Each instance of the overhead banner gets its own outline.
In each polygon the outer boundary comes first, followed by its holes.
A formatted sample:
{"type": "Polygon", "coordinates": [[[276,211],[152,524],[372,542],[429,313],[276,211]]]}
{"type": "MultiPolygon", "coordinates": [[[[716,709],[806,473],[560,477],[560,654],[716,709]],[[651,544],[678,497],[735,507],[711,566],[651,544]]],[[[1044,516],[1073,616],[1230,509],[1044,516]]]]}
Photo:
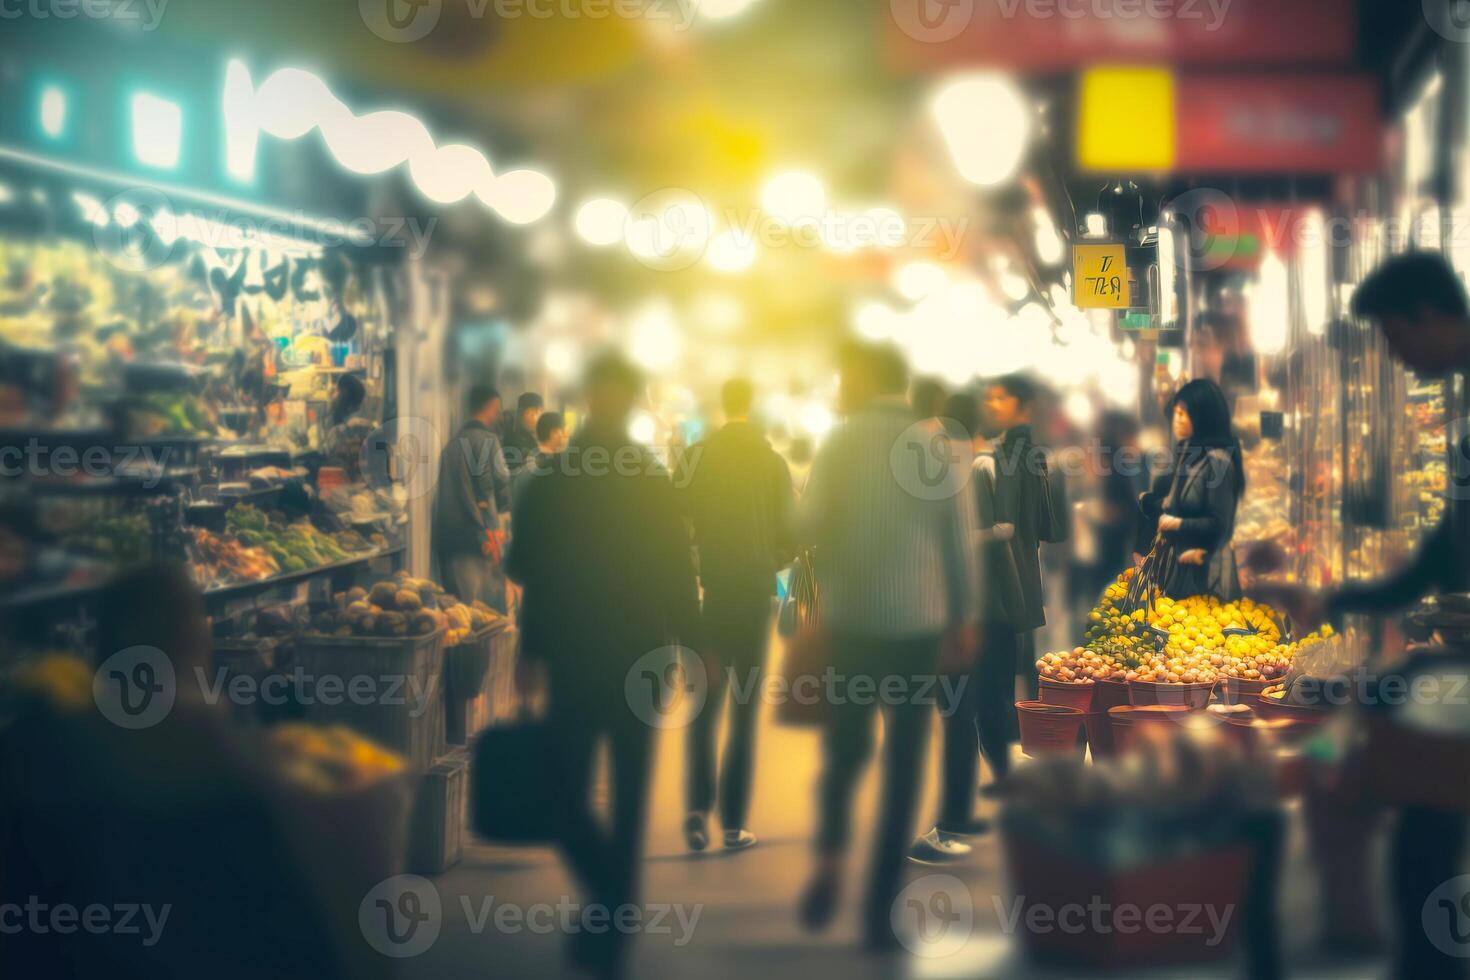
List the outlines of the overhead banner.
{"type": "Polygon", "coordinates": [[[1080,171],[1102,173],[1164,172],[1221,175],[1247,174],[1372,173],[1380,170],[1382,145],[1378,82],[1373,76],[1353,74],[1309,75],[1204,75],[1172,72],[1162,68],[1097,68],[1080,73],[1076,126],[1076,164],[1080,171]]]}
{"type": "Polygon", "coordinates": [[[1106,62],[1153,62],[1179,65],[1327,67],[1352,65],[1356,50],[1358,17],[1354,0],[892,0],[880,5],[890,59],[896,68],[923,73],[949,70],[959,65],[1036,72],[1058,72],[1106,62]]]}

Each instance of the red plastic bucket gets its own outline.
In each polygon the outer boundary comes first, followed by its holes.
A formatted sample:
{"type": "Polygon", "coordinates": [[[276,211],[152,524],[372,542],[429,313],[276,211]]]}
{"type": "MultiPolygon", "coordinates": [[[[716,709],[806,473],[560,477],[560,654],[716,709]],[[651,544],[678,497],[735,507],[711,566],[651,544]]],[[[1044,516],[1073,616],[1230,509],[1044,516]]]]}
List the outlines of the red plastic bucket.
{"type": "Polygon", "coordinates": [[[1130,704],[1129,686],[1127,681],[1096,681],[1092,707],[1093,711],[1105,713],[1113,707],[1130,704]]]}
{"type": "Polygon", "coordinates": [[[1218,687],[1221,699],[1226,704],[1253,704],[1257,696],[1268,686],[1275,682],[1267,680],[1253,680],[1226,675],[1218,687]]]}
{"type": "Polygon", "coordinates": [[[1088,745],[1094,760],[1114,757],[1118,752],[1112,722],[1107,711],[1094,711],[1086,714],[1084,721],[1088,745]]]}
{"type": "Polygon", "coordinates": [[[1208,705],[1214,685],[1210,683],[1168,683],[1136,681],[1129,681],[1129,691],[1130,703],[1135,706],[1168,705],[1178,705],[1198,710],[1204,708],[1208,705]]]}
{"type": "Polygon", "coordinates": [[[1052,705],[1059,705],[1077,708],[1084,712],[1093,710],[1096,683],[1080,683],[1064,682],[1044,677],[1039,677],[1039,690],[1041,703],[1052,705]]]}
{"type": "Polygon", "coordinates": [[[1129,750],[1135,743],[1135,728],[1147,725],[1175,725],[1194,709],[1181,705],[1124,705],[1109,709],[1108,715],[1112,726],[1114,749],[1119,753],[1129,750]]]}
{"type": "Polygon", "coordinates": [[[1022,751],[1028,755],[1077,753],[1080,745],[1079,737],[1085,717],[1084,711],[1071,706],[1047,704],[1039,701],[1026,701],[1015,704],[1019,717],[1022,751]]]}

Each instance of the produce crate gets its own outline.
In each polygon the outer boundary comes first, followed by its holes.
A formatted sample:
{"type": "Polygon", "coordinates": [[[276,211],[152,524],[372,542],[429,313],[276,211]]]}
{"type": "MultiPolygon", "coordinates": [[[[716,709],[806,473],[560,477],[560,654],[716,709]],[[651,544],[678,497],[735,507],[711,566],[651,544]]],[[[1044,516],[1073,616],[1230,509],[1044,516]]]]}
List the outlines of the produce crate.
{"type": "MultiPolygon", "coordinates": [[[[212,646],[214,667],[224,671],[221,697],[228,699],[231,682],[237,676],[248,676],[256,683],[256,690],[275,669],[281,640],[275,637],[259,637],[251,639],[236,638],[214,639],[212,646]]],[[[233,715],[243,721],[261,721],[270,720],[263,700],[257,697],[251,704],[236,704],[231,702],[233,715]]],[[[215,678],[211,676],[208,682],[213,685],[215,678]]]]}
{"type": "Polygon", "coordinates": [[[449,739],[452,744],[466,744],[484,729],[512,721],[518,716],[520,700],[515,681],[515,665],[518,654],[519,632],[509,625],[509,620],[497,620],[490,628],[485,640],[488,656],[488,667],[474,696],[463,700],[457,698],[449,703],[449,739]]]}
{"type": "Polygon", "coordinates": [[[442,873],[461,859],[467,810],[469,759],[467,749],[453,750],[429,768],[420,781],[414,807],[408,842],[407,870],[411,873],[429,875],[442,873]]]}
{"type": "Polygon", "coordinates": [[[445,649],[445,691],[447,740],[450,745],[465,745],[472,733],[468,731],[469,703],[480,697],[495,659],[494,637],[506,627],[498,620],[483,629],[472,634],[462,643],[445,649]]]}
{"type": "Polygon", "coordinates": [[[332,705],[315,696],[301,706],[302,719],[320,724],[342,724],[402,755],[413,772],[425,772],[446,750],[443,688],[444,630],[432,634],[402,638],[340,637],[309,634],[301,636],[296,643],[295,666],[314,683],[307,686],[314,691],[324,677],[340,678],[341,685],[332,705]],[[376,695],[361,703],[349,696],[355,682],[376,695]]]}
{"type": "Polygon", "coordinates": [[[1056,852],[1027,834],[1007,829],[1003,834],[1012,894],[1020,902],[1018,927],[1020,945],[1037,961],[1060,966],[1120,970],[1209,962],[1228,956],[1235,947],[1253,852],[1248,843],[1224,844],[1196,853],[1167,858],[1158,862],[1122,868],[1095,865],[1056,852]],[[1133,917],[1138,928],[1106,917],[1107,929],[1093,929],[1093,902],[1113,911],[1127,905],[1145,913],[1156,904],[1168,907],[1181,927],[1191,908],[1200,908],[1188,928],[1148,929],[1143,914],[1133,917]],[[1033,931],[1026,928],[1028,910],[1037,905],[1052,914],[1050,928],[1033,931]],[[1080,906],[1086,928],[1061,928],[1060,911],[1080,906]],[[1229,918],[1216,945],[1208,945],[1216,937],[1213,923],[1203,908],[1213,907],[1219,920],[1228,912],[1229,918]]]}
{"type": "Polygon", "coordinates": [[[410,815],[418,776],[405,773],[359,788],[325,793],[284,785],[277,792],[280,811],[291,815],[291,836],[309,848],[346,894],[363,895],[387,877],[404,873],[410,815]]]}

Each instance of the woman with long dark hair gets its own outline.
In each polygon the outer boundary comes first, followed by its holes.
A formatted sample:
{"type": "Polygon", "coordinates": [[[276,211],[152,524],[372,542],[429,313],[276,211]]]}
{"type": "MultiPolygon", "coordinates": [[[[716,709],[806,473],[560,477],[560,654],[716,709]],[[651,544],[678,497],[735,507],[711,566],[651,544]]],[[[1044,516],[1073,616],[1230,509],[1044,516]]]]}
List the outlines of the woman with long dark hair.
{"type": "Polygon", "coordinates": [[[1170,401],[1169,412],[1176,442],[1172,470],[1157,480],[1153,489],[1140,497],[1146,531],[1157,531],[1157,545],[1164,563],[1163,594],[1176,599],[1205,593],[1226,601],[1238,598],[1241,592],[1232,542],[1238,504],[1246,486],[1240,445],[1234,434],[1228,404],[1219,386],[1206,378],[1188,382],[1170,401]]]}

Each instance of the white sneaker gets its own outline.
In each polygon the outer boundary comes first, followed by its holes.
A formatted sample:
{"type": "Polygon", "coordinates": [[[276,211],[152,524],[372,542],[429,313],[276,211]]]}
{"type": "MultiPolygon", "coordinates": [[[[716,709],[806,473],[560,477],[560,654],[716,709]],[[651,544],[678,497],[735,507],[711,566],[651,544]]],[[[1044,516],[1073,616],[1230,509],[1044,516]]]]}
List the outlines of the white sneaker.
{"type": "Polygon", "coordinates": [[[973,849],[970,845],[942,833],[935,827],[914,842],[909,851],[909,861],[921,864],[943,864],[958,861],[971,854],[973,849]]]}
{"type": "Polygon", "coordinates": [[[724,831],[723,842],[724,848],[728,850],[741,850],[756,845],[758,838],[752,833],[743,829],[724,831]]]}

